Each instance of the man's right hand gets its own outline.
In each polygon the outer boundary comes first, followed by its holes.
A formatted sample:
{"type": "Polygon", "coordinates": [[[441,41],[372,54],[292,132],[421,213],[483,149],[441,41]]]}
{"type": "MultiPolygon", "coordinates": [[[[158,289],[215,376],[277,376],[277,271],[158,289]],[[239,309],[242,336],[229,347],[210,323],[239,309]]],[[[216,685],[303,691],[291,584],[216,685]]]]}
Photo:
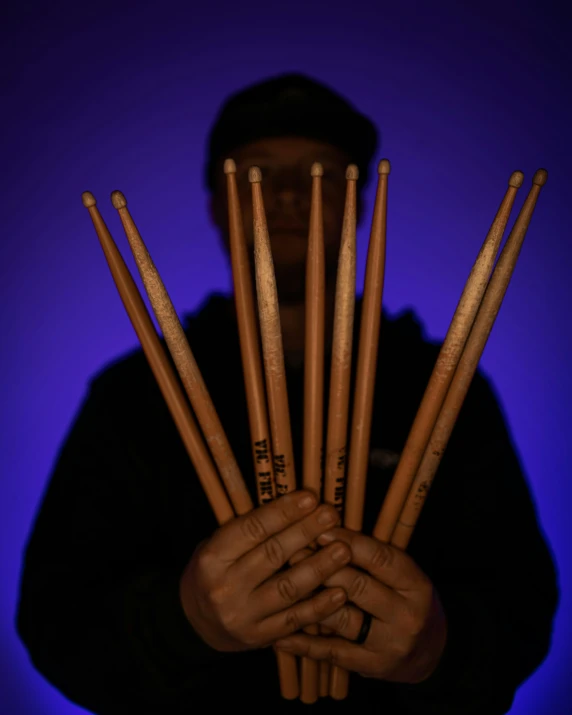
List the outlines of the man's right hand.
{"type": "Polygon", "coordinates": [[[218,529],[211,538],[199,545],[181,577],[180,588],[181,603],[191,625],[207,644],[219,651],[238,651],[264,647],[309,625],[317,623],[337,611],[347,599],[342,588],[330,588],[314,593],[325,581],[349,562],[351,555],[350,547],[340,542],[331,544],[283,571],[291,558],[337,524],[339,517],[334,507],[323,505],[317,507],[317,500],[310,492],[296,491],[233,520],[218,529]]]}

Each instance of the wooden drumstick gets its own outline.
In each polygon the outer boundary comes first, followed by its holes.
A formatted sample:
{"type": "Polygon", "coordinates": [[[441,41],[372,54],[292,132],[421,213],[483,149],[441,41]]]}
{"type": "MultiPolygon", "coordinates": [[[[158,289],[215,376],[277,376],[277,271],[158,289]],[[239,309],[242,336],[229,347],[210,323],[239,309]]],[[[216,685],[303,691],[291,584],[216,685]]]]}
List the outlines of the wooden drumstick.
{"type": "MultiPolygon", "coordinates": [[[[249,179],[252,188],[255,268],[258,308],[269,411],[277,498],[296,489],[296,482],[287,389],[278,299],[273,262],[260,183],[262,179],[259,167],[252,167],[249,171],[249,179]]],[[[300,695],[296,657],[283,651],[275,651],[278,663],[281,694],[286,699],[295,699],[300,695]]]]}
{"type": "MultiPolygon", "coordinates": [[[[341,515],[343,507],[347,451],[347,440],[355,307],[356,273],[357,182],[360,173],[357,166],[350,165],[346,172],[347,188],[337,275],[332,348],[326,446],[325,457],[324,501],[336,507],[341,515]]],[[[322,661],[320,669],[320,696],[329,694],[331,677],[340,686],[340,681],[349,677],[336,666],[330,667],[326,661],[322,661]]]]}
{"type": "MultiPolygon", "coordinates": [[[[324,371],[325,274],[322,198],[322,182],[323,168],[321,164],[315,162],[311,168],[312,188],[310,222],[306,266],[305,329],[303,435],[303,487],[321,498],[322,470],[324,371]]],[[[301,659],[301,701],[308,704],[315,703],[319,695],[319,662],[305,657],[301,659]]],[[[319,635],[319,626],[309,626],[304,630],[311,635],[319,635]]]]}
{"type": "Polygon", "coordinates": [[[347,447],[347,434],[350,393],[356,284],[356,237],[357,215],[357,181],[360,175],[357,166],[349,165],[346,174],[347,183],[346,198],[337,275],[332,347],[325,464],[324,501],[334,506],[341,512],[343,508],[347,447]]]}
{"type": "Polygon", "coordinates": [[[249,171],[249,180],[252,187],[253,207],[255,267],[258,307],[269,410],[270,429],[272,437],[277,497],[281,496],[296,489],[296,482],[287,389],[277,289],[275,275],[260,183],[262,179],[259,167],[252,167],[249,171]]]}
{"type": "Polygon", "coordinates": [[[384,158],[378,165],[379,178],[368,250],[361,318],[354,403],[351,428],[344,522],[346,528],[361,531],[362,527],[373,401],[376,373],[384,278],[386,237],[388,176],[390,172],[390,162],[384,158]]]}
{"type": "MultiPolygon", "coordinates": [[[[344,519],[344,527],[357,531],[362,529],[373,402],[376,373],[384,278],[387,216],[387,194],[390,165],[389,160],[383,159],[378,166],[379,178],[369,243],[361,318],[354,403],[351,430],[344,519]]],[[[345,670],[337,669],[330,676],[330,696],[337,700],[347,697],[350,678],[345,670]]]]}
{"type": "Polygon", "coordinates": [[[510,176],[508,188],[466,283],[438,357],[388,491],[385,497],[375,529],[376,537],[387,543],[390,539],[422,459],[434,426],[480,305],[507,225],[517,192],[523,181],[523,172],[517,171],[510,176]]]}
{"type": "Polygon", "coordinates": [[[115,190],[111,196],[113,206],[117,209],[126,235],[155,314],[184,387],[191,403],[231,501],[238,514],[243,514],[253,509],[253,503],[243,479],[229,443],[175,310],[163,283],[129,212],[124,194],[115,190]]]}
{"type": "Polygon", "coordinates": [[[235,302],[248,410],[253,459],[257,484],[258,502],[264,504],[274,499],[276,495],[271,441],[270,437],[257,325],[251,274],[236,181],[236,163],[231,159],[227,159],[223,165],[227,180],[230,250],[235,302]]]}
{"type": "Polygon", "coordinates": [[[481,357],[510,281],[542,186],[547,182],[547,172],[541,168],[534,175],[532,187],[517,218],[500,256],[485,293],[471,332],[451,384],[416,476],[391,538],[391,543],[404,550],[408,544],[430,488],[481,357]]]}
{"type": "Polygon", "coordinates": [[[211,458],[169,361],[136,285],[96,205],[96,200],[90,192],[83,192],[81,201],[88,210],[113,278],[124,306],[141,344],[142,348],[188,454],[195,469],[218,523],[222,525],[234,517],[234,513],[211,458]]]}

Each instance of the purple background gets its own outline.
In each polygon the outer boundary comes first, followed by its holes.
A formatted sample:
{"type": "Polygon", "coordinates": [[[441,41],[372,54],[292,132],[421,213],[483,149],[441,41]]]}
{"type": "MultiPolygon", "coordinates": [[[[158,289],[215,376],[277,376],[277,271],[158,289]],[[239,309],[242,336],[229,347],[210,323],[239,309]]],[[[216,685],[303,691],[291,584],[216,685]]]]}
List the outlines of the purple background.
{"type": "MultiPolygon", "coordinates": [[[[504,193],[510,173],[518,168],[526,173],[511,223],[529,188],[534,171],[543,166],[549,171],[511,287],[481,363],[498,389],[533,490],[542,522],[559,564],[563,595],[550,657],[518,693],[512,713],[571,712],[568,668],[572,623],[568,593],[572,576],[568,509],[572,496],[569,476],[571,241],[565,218],[570,199],[570,71],[569,27],[551,2],[352,2],[334,9],[324,2],[194,3],[97,3],[93,10],[78,3],[17,4],[3,13],[2,72],[4,95],[2,165],[2,399],[0,525],[2,577],[0,581],[0,713],[67,714],[80,712],[35,673],[13,629],[22,549],[58,447],[85,392],[87,380],[102,364],[136,345],[136,337],[122,308],[80,194],[90,189],[126,256],[126,242],[108,196],[114,188],[123,192],[179,311],[193,309],[211,289],[228,289],[230,275],[217,238],[209,223],[202,179],[204,139],[224,95],[271,73],[304,70],[340,89],[378,124],[383,137],[382,155],[391,159],[386,305],[392,313],[412,305],[422,317],[430,337],[443,338],[469,269],[504,193]]],[[[374,185],[369,184],[367,221],[360,234],[362,274],[374,185]]]]}

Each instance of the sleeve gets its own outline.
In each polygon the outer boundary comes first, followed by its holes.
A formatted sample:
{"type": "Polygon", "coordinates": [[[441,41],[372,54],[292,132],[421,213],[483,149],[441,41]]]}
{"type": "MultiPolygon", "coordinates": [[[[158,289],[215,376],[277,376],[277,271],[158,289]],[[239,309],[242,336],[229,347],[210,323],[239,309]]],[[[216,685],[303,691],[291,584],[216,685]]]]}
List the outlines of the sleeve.
{"type": "MultiPolygon", "coordinates": [[[[25,556],[17,618],[17,630],[36,668],[70,700],[96,713],[155,712],[178,712],[181,705],[189,712],[194,688],[227,655],[216,652],[201,640],[188,623],[179,600],[179,579],[185,564],[170,547],[157,505],[155,475],[146,471],[127,423],[129,416],[117,408],[117,401],[96,380],[62,448],[31,534],[25,556]]],[[[190,558],[195,545],[191,545],[186,559],[190,558]]]]}
{"type": "Polygon", "coordinates": [[[448,622],[448,641],[439,666],[431,677],[418,685],[396,687],[396,694],[404,713],[430,715],[501,715],[509,710],[518,687],[537,669],[549,651],[553,621],[558,601],[558,589],[554,564],[539,525],[529,491],[499,406],[487,381],[478,374],[469,392],[435,482],[411,544],[412,556],[421,551],[421,543],[438,535],[432,547],[439,554],[430,567],[430,575],[442,601],[448,622]]]}

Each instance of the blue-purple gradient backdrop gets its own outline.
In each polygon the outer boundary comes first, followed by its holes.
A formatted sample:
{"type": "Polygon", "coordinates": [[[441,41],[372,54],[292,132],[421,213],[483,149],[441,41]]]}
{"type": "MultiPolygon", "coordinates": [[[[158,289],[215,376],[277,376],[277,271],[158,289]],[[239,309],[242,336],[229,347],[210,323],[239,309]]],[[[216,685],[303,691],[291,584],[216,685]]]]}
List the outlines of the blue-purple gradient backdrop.
{"type": "MultiPolygon", "coordinates": [[[[565,218],[570,196],[570,72],[570,25],[551,2],[391,2],[354,0],[338,7],[326,2],[177,3],[166,0],[160,3],[22,3],[3,10],[2,73],[4,92],[1,249],[2,331],[1,529],[0,632],[1,636],[0,713],[71,715],[80,712],[36,673],[15,634],[14,621],[22,550],[56,453],[94,370],[137,344],[79,194],[91,189],[122,249],[127,246],[108,196],[113,189],[122,189],[180,312],[195,308],[209,291],[229,289],[229,270],[209,218],[202,176],[205,137],[224,95],[252,81],[289,69],[306,71],[340,89],[377,123],[383,136],[382,155],[392,160],[385,304],[392,313],[411,305],[421,314],[429,336],[442,339],[469,270],[505,190],[510,172],[520,168],[527,176],[514,213],[521,205],[535,169],[546,166],[549,173],[513,280],[481,364],[495,382],[525,466],[544,528],[558,561],[563,594],[550,657],[518,693],[512,712],[522,715],[571,712],[568,667],[572,626],[568,596],[572,577],[568,507],[572,498],[569,476],[571,244],[565,218]]],[[[367,224],[359,238],[361,281],[367,238],[367,224]]],[[[366,194],[371,212],[374,184],[366,194]]]]}

